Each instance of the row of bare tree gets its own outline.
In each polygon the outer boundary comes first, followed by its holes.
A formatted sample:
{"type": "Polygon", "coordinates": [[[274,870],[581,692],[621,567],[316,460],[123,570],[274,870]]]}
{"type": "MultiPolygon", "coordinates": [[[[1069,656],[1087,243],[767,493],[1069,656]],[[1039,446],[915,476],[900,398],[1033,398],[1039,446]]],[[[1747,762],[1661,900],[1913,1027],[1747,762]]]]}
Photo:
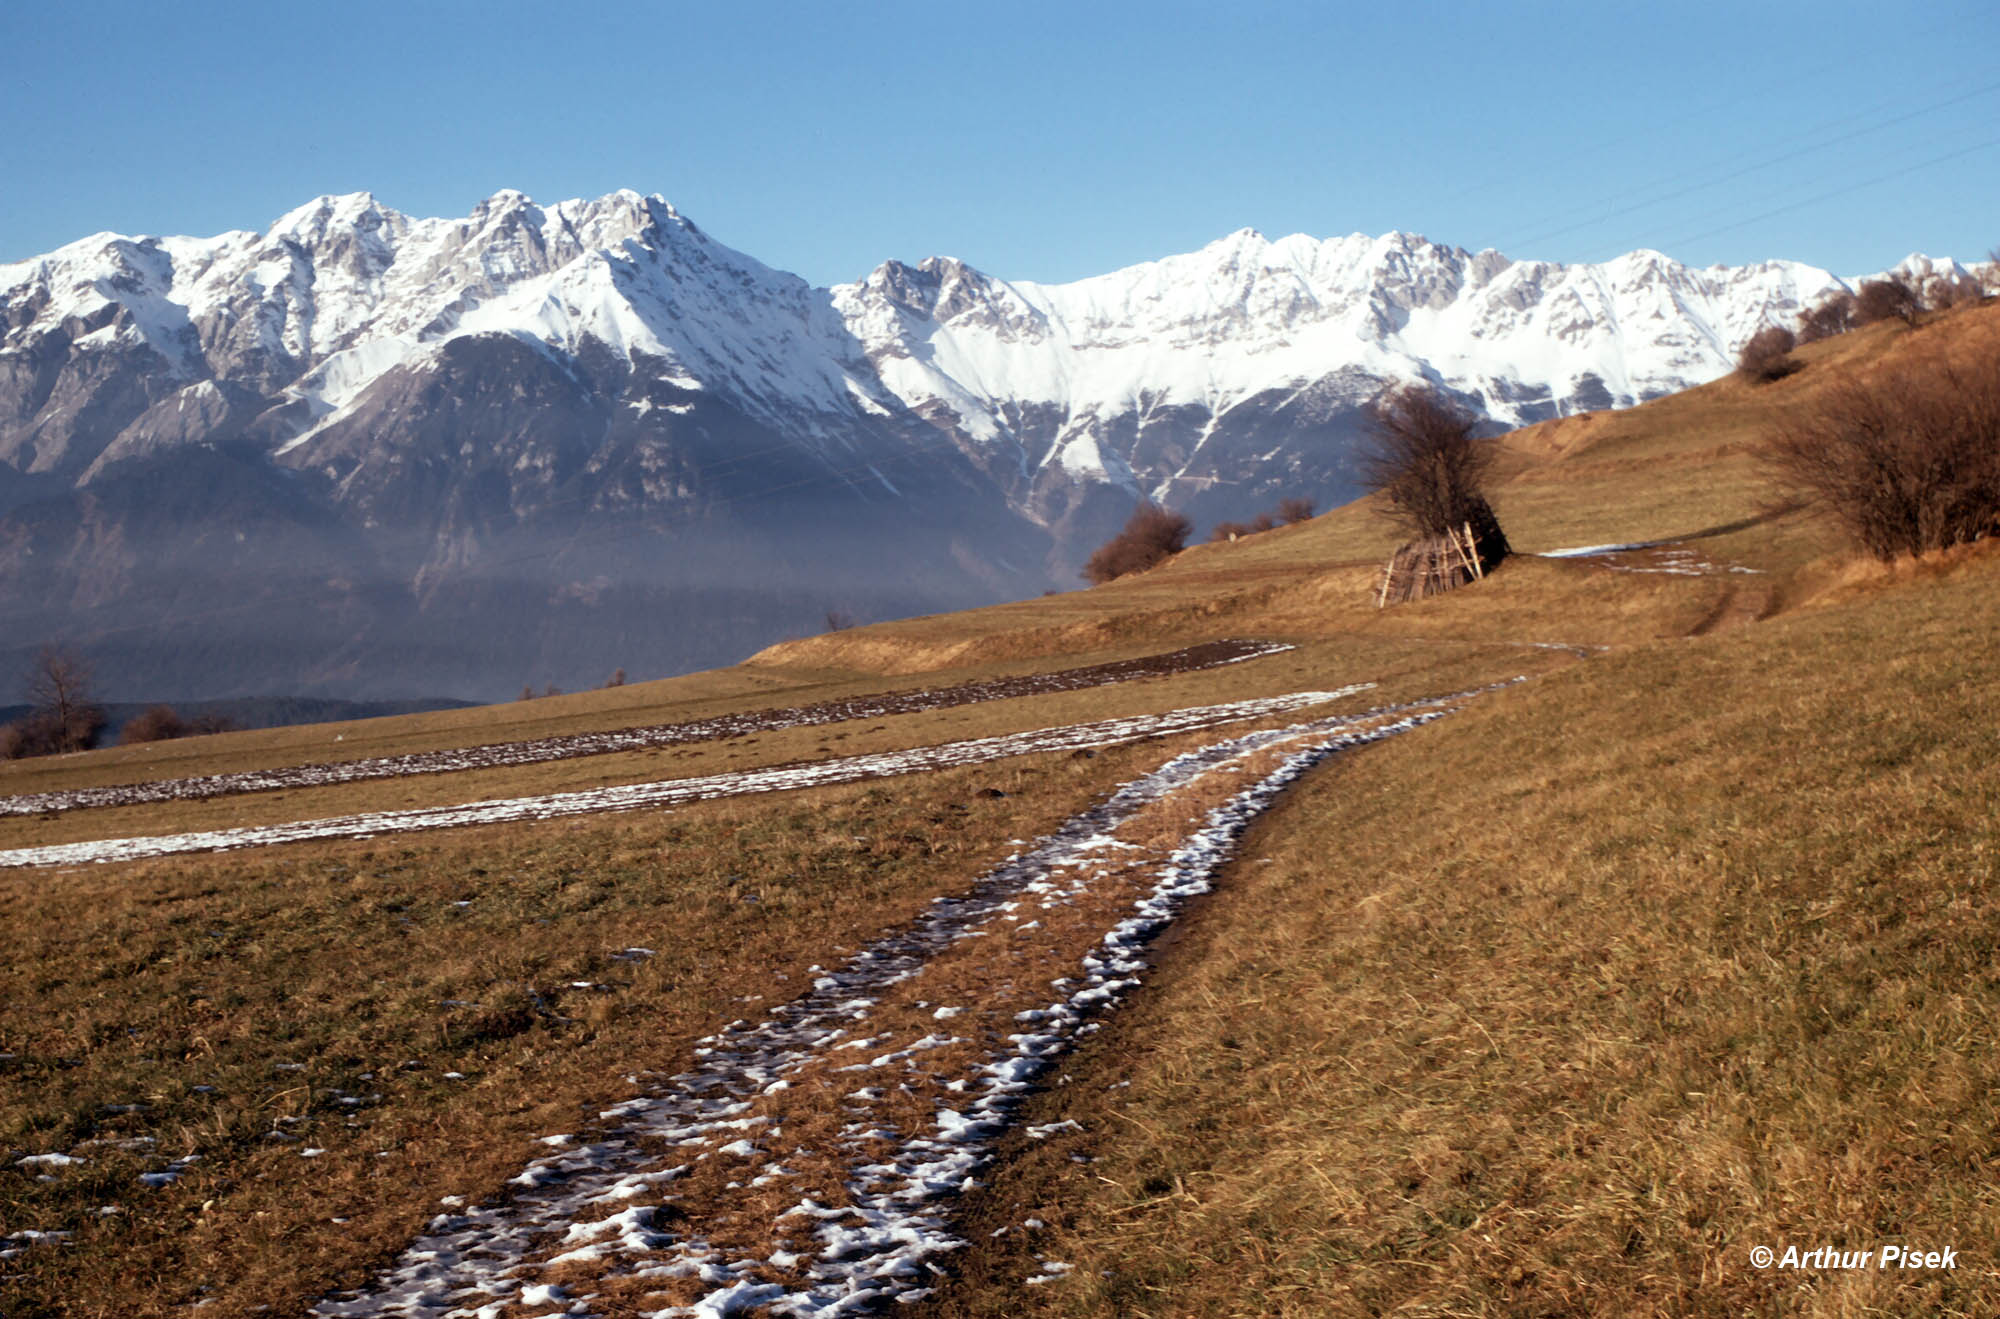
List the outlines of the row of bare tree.
{"type": "MultiPolygon", "coordinates": [[[[110,721],[93,694],[93,670],[86,657],[67,647],[50,643],[39,649],[31,665],[24,691],[31,710],[23,717],[0,727],[0,761],[86,750],[96,746],[110,721]]],[[[171,706],[160,703],[127,721],[120,731],[119,743],[129,745],[234,730],[238,725],[219,713],[184,717],[171,706]]]]}
{"type": "Polygon", "coordinates": [[[1921,316],[1979,302],[2000,294],[2000,247],[1976,275],[1935,274],[1918,283],[1895,274],[1863,282],[1855,291],[1837,290],[1799,316],[1796,329],[1768,325],[1745,343],[1738,360],[1738,371],[1755,381],[1766,383],[1795,373],[1802,365],[1790,355],[1796,347],[1835,336],[1879,321],[1899,320],[1914,327],[1921,316]]]}

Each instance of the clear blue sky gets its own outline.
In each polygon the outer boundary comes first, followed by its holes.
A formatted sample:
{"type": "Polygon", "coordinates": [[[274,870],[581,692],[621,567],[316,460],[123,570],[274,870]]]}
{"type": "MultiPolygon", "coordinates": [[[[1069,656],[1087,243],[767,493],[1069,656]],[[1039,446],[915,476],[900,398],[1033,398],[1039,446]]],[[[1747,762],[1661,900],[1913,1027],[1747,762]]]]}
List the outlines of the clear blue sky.
{"type": "Polygon", "coordinates": [[[821,284],[857,278],[883,259],[950,253],[1000,276],[1063,281],[1199,246],[1239,227],[1322,236],[1405,228],[1457,245],[1560,260],[1597,260],[1644,245],[1697,264],[1791,256],[1852,274],[1884,267],[1912,250],[1977,259],[2000,241],[2000,13],[1990,0],[1934,3],[1534,4],[813,3],[481,3],[199,4],[20,1],[0,7],[0,261],[17,260],[95,231],[203,234],[258,227],[319,193],[365,190],[412,215],[461,215],[491,191],[513,186],[545,201],[629,187],[663,194],[720,240],[821,284]]]}

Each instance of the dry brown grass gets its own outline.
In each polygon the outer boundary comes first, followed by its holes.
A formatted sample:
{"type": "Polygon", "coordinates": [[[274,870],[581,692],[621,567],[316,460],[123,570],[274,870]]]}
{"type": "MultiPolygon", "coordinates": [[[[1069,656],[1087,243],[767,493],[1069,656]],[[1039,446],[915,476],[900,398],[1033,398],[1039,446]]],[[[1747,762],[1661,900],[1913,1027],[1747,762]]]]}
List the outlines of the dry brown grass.
{"type": "Polygon", "coordinates": [[[2000,773],[1991,754],[1990,711],[2000,703],[2000,670],[1984,641],[2000,623],[2000,566],[1985,561],[1756,628],[1599,659],[1484,702],[1446,724],[1332,764],[1257,831],[1245,859],[1172,952],[1172,968],[1034,1119],[1078,1118],[1087,1132],[1056,1148],[1024,1150],[1020,1180],[983,1207],[974,1234],[1037,1216],[1052,1227],[982,1259],[932,1315],[1556,1314],[1984,1314],[1994,1293],[2000,1202],[1991,1189],[1992,1135],[2000,1116],[2000,984],[1992,975],[1992,930],[2000,915],[2000,773]],[[1750,1268],[1746,1251],[1756,1244],[1958,1245],[1963,1263],[1950,1274],[1786,1274],[1750,1268]],[[1076,1265],[1066,1282],[1023,1288],[1035,1255],[1076,1265]],[[1097,1157],[1085,1178],[1067,1160],[1078,1151],[1097,1157]]]}
{"type": "MultiPolygon", "coordinates": [[[[1916,565],[1853,568],[1823,525],[1773,509],[1750,452],[1766,426],[1856,365],[1922,350],[1927,338],[2000,322],[2000,307],[1862,329],[1797,350],[1804,371],[1763,386],[1735,378],[1636,410],[1549,423],[1504,440],[1491,499],[1519,549],[1664,538],[1759,574],[1637,575],[1591,560],[1512,559],[1475,589],[1378,612],[1367,593],[1393,534],[1359,506],[1229,544],[1193,547],[1151,572],[1087,592],[813,638],[720,673],[449,715],[193,740],[0,770],[0,790],[25,791],[628,725],[912,685],[1121,657],[1233,634],[1297,640],[1293,654],[1172,680],[710,747],[682,759],[568,762],[583,779],[438,777],[435,801],[771,763],[1377,677],[1386,702],[1532,670],[1546,675],[1437,726],[1332,763],[1260,829],[1226,887],[1163,951],[1172,966],[1045,1100],[1036,1118],[1079,1117],[1085,1136],[1022,1143],[973,1222],[966,1283],[933,1307],[940,1314],[1982,1313],[1994,1291],[1993,1131],[2000,1130],[1994,755],[2000,567],[1984,544],[1916,565]],[[1959,1273],[1896,1279],[1754,1274],[1743,1259],[1762,1233],[1772,1242],[1960,1244],[1959,1273]],[[1078,1266],[1064,1282],[1022,1287],[1036,1253],[1078,1266]],[[1583,663],[1549,643],[1610,647],[1583,663]]],[[[13,877],[0,884],[0,1146],[26,1153],[148,1133],[150,1152],[100,1146],[50,1184],[0,1166],[0,1220],[79,1235],[6,1264],[9,1316],[157,1314],[213,1284],[222,1315],[269,1303],[281,1314],[397,1250],[441,1195],[490,1191],[534,1152],[526,1143],[624,1095],[623,1074],[672,1065],[690,1040],[905,915],[1172,746],[1147,747],[642,815],[13,877]],[[197,1149],[208,1156],[172,1188],[142,1192],[136,1173],[197,1149]],[[266,1135],[290,1124],[326,1155],[266,1135]],[[632,943],[660,950],[650,961],[608,960],[632,943]]],[[[329,797],[229,808],[330,815],[329,797]]],[[[123,825],[191,827],[187,812],[123,825]]]]}
{"type": "Polygon", "coordinates": [[[681,811],[468,830],[403,843],[356,842],[48,874],[0,888],[0,926],[10,933],[0,980],[0,1114],[0,1223],[76,1233],[73,1243],[9,1262],[8,1315],[153,1315],[208,1294],[226,1316],[269,1304],[286,1314],[400,1249],[445,1194],[489,1196],[536,1151],[530,1138],[570,1130],[629,1093],[624,1075],[685,1067],[691,1040],[804,984],[806,969],[917,913],[935,894],[957,890],[1004,854],[1017,831],[1041,832],[1172,748],[1133,746],[1083,759],[1044,757],[927,777],[920,782],[793,793],[783,803],[714,803],[681,811]],[[38,1183],[17,1157],[73,1150],[90,1161],[38,1183]],[[148,1190],[135,1179],[189,1153],[201,1156],[176,1185],[148,1190]],[[615,957],[632,945],[655,950],[653,957],[615,957]]]}

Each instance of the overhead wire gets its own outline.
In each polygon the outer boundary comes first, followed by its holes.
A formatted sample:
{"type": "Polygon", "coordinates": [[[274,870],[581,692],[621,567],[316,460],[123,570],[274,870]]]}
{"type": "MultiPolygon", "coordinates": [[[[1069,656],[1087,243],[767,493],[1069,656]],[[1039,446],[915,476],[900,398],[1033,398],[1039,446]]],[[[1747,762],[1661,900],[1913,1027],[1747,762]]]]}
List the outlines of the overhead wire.
{"type": "MultiPolygon", "coordinates": [[[[1638,200],[1580,220],[1510,241],[1501,250],[1516,250],[1618,219],[1730,183],[1749,175],[1856,140],[1979,97],[2000,92],[2000,81],[1994,81],[1969,91],[1773,155],[1762,156],[1736,168],[1709,175],[1686,171],[1669,182],[1671,190],[1647,195],[1638,200]],[[1677,188],[1670,185],[1693,176],[1701,180],[1677,188]]],[[[1849,116],[1786,140],[1795,140],[1853,121],[1859,116],[1849,116]]]]}

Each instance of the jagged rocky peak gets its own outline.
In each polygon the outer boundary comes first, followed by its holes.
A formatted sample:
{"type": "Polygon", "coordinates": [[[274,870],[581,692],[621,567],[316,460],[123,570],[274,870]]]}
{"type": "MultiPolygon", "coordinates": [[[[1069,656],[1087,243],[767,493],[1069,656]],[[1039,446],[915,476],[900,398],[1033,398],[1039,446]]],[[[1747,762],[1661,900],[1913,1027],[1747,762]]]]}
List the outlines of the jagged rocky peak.
{"type": "Polygon", "coordinates": [[[913,266],[893,259],[876,268],[860,285],[833,291],[838,295],[850,289],[857,295],[846,300],[856,309],[872,299],[903,310],[920,320],[1004,330],[1010,328],[1039,331],[1042,319],[1034,307],[1004,281],[994,279],[952,256],[931,256],[913,266]]]}

